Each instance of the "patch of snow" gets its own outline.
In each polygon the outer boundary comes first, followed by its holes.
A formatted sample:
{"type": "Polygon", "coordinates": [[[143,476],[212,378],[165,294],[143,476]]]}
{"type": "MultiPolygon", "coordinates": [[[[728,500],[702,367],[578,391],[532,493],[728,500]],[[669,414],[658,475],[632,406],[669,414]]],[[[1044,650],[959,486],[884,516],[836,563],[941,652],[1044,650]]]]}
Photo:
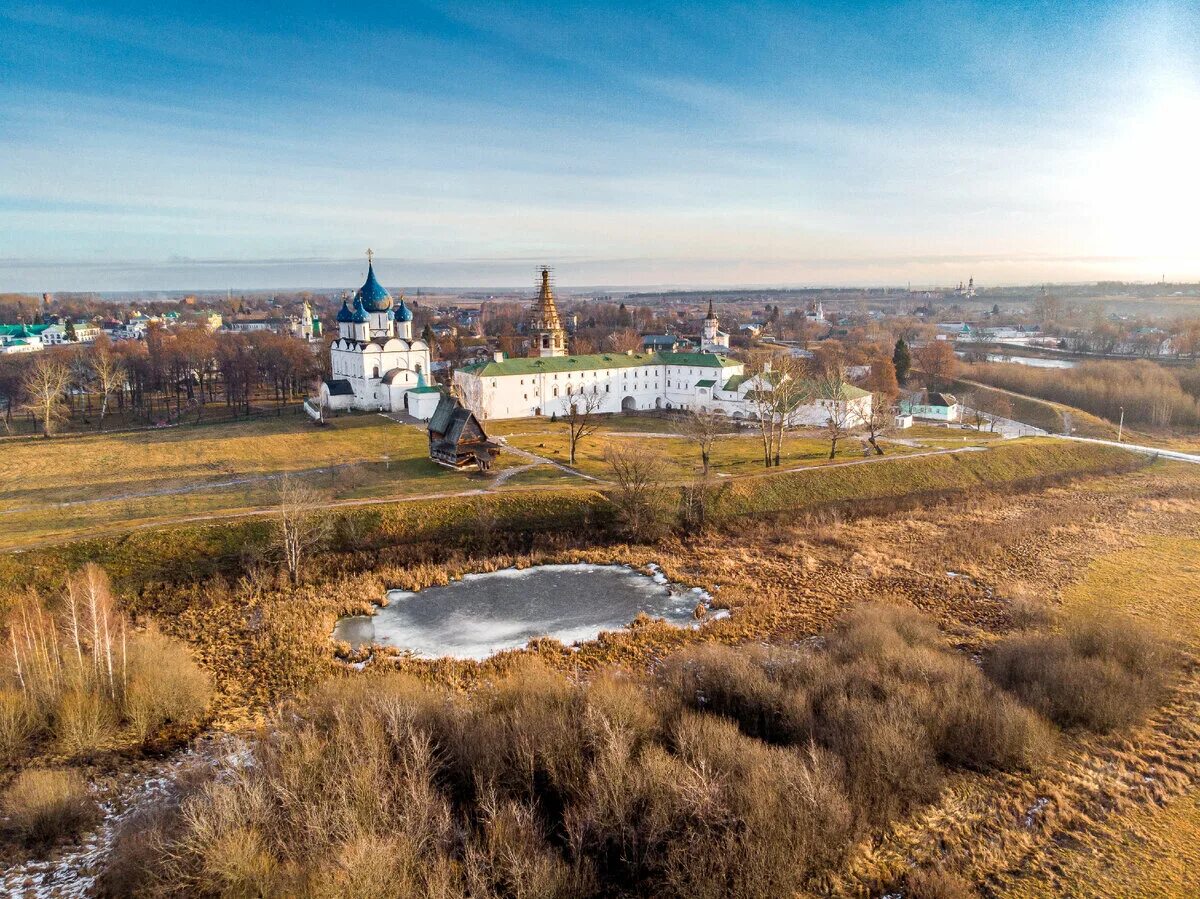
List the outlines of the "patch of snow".
{"type": "Polygon", "coordinates": [[[1050,801],[1048,797],[1039,797],[1030,808],[1026,814],[1025,819],[1025,824],[1026,828],[1032,828],[1038,818],[1049,804],[1050,801]]]}
{"type": "Polygon", "coordinates": [[[83,836],[78,844],[58,848],[50,858],[31,858],[20,864],[0,868],[0,896],[20,897],[24,899],[79,899],[93,895],[98,880],[105,868],[117,834],[125,820],[150,803],[166,797],[172,789],[178,776],[187,764],[202,763],[222,767],[250,765],[248,748],[233,738],[225,738],[200,748],[194,747],[174,755],[144,775],[126,773],[114,794],[98,800],[103,817],[97,829],[83,836]]]}

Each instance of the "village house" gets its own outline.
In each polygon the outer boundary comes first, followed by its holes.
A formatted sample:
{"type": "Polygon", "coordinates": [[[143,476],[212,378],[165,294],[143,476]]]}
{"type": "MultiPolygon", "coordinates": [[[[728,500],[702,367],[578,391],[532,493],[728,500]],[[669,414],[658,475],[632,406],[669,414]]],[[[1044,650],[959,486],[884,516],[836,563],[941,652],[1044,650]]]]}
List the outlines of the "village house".
{"type": "Polygon", "coordinates": [[[6,355],[41,351],[45,346],[42,335],[49,325],[28,325],[20,323],[0,325],[0,354],[6,355]]]}
{"type": "Polygon", "coordinates": [[[901,413],[919,419],[925,419],[946,422],[958,421],[961,416],[960,406],[956,398],[952,394],[929,391],[924,391],[912,394],[902,399],[900,405],[901,413]]]}
{"type": "Polygon", "coordinates": [[[70,327],[64,322],[52,324],[45,328],[41,336],[43,343],[47,345],[59,345],[75,342],[85,344],[93,343],[102,331],[101,327],[97,322],[80,320],[72,323],[70,327]],[[71,341],[71,332],[73,328],[75,340],[71,341]]]}

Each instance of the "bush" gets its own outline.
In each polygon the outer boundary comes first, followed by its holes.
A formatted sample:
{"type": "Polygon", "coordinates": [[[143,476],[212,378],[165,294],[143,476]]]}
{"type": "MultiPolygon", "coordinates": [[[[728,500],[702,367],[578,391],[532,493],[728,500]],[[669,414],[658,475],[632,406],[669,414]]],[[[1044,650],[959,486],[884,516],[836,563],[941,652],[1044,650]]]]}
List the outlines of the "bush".
{"type": "MultiPolygon", "coordinates": [[[[1010,769],[1033,765],[1051,746],[1049,726],[948,648],[933,622],[910,610],[880,607],[857,610],[816,649],[799,651],[760,647],[698,647],[666,660],[649,684],[613,672],[579,684],[529,658],[465,696],[431,688],[407,676],[366,674],[330,680],[302,703],[282,708],[272,728],[253,741],[251,762],[226,772],[204,771],[200,783],[160,809],[138,817],[118,838],[103,889],[109,894],[224,894],[478,896],[777,896],[819,890],[856,840],[935,797],[949,768],[1010,769]]],[[[1151,659],[1154,645],[1081,628],[1072,639],[1129,661],[1151,659]]],[[[953,875],[927,872],[909,880],[911,895],[965,896],[953,875]]]]}
{"type": "Polygon", "coordinates": [[[0,798],[0,807],[7,819],[3,826],[8,837],[29,847],[45,847],[55,842],[76,836],[85,828],[99,820],[99,809],[77,772],[43,769],[29,769],[19,773],[0,798]]]}
{"type": "Polygon", "coordinates": [[[127,681],[124,696],[124,714],[138,738],[145,740],[167,723],[186,723],[200,716],[207,706],[211,695],[211,686],[208,676],[195,663],[184,645],[161,634],[156,627],[152,626],[135,638],[129,652],[127,681]]]}
{"type": "Polygon", "coordinates": [[[154,627],[132,634],[129,620],[116,609],[106,575],[97,566],[89,565],[69,579],[56,615],[47,613],[37,595],[28,595],[9,613],[8,628],[14,665],[0,679],[0,758],[13,759],[29,754],[40,740],[51,738],[61,752],[80,753],[118,745],[121,739],[143,742],[165,724],[191,722],[203,712],[211,693],[208,677],[192,660],[184,643],[164,636],[154,627]]]}
{"type": "Polygon", "coordinates": [[[67,687],[59,696],[53,712],[52,721],[53,731],[61,751],[70,753],[94,751],[110,742],[116,731],[116,714],[113,702],[102,687],[97,687],[92,679],[84,677],[67,687]]]}
{"type": "Polygon", "coordinates": [[[828,636],[824,653],[755,648],[700,647],[681,653],[662,666],[659,682],[685,706],[730,718],[745,734],[782,745],[802,746],[814,740],[844,762],[846,787],[865,826],[880,826],[935,796],[941,782],[941,765],[964,768],[1013,770],[1034,766],[1052,749],[1053,739],[1047,724],[992,685],[970,662],[947,650],[934,622],[913,610],[875,605],[855,610],[828,636]]]}
{"type": "Polygon", "coordinates": [[[23,755],[29,745],[33,740],[44,721],[39,722],[36,712],[23,693],[16,690],[0,689],[0,761],[8,761],[23,755]]]}
{"type": "Polygon", "coordinates": [[[1097,618],[1076,618],[1067,622],[1063,635],[1018,635],[998,643],[985,665],[988,676],[1063,727],[1078,727],[1105,733],[1141,720],[1161,697],[1167,681],[1178,660],[1165,643],[1136,621],[1117,617],[1102,621],[1097,618]]]}

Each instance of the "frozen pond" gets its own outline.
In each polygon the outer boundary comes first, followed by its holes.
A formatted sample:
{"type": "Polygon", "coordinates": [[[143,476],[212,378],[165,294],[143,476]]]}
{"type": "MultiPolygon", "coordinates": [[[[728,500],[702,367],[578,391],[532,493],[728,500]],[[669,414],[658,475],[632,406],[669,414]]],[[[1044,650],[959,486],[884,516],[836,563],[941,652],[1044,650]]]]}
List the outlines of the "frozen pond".
{"type": "MultiPolygon", "coordinates": [[[[334,629],[333,638],[357,646],[373,643],[409,650],[417,656],[483,659],[498,651],[521,647],[534,637],[551,636],[566,644],[593,639],[602,631],[625,628],[640,612],[682,626],[697,626],[693,613],[698,602],[708,605],[709,597],[703,591],[670,585],[661,574],[646,575],[619,565],[570,564],[541,566],[470,575],[448,585],[415,592],[389,591],[389,604],[372,615],[341,618],[334,629]]],[[[727,613],[718,610],[711,617],[723,617],[727,613]]]]}

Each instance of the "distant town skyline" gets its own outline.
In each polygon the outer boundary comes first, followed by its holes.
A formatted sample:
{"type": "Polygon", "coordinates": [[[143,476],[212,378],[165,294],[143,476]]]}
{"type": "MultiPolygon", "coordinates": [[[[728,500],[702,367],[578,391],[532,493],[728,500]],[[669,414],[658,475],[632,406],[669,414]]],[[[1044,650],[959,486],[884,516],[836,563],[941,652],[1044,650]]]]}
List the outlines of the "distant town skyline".
{"type": "Polygon", "coordinates": [[[651,9],[642,4],[343,4],[335,10],[226,3],[20,3],[0,4],[0,291],[286,289],[357,283],[372,245],[386,283],[468,287],[530,287],[538,263],[550,263],[568,286],[950,286],[973,275],[981,285],[1100,280],[1200,280],[1200,243],[1193,217],[1200,195],[1194,159],[1200,133],[1200,10],[1188,2],[1068,4],[695,4],[651,9]]]}

